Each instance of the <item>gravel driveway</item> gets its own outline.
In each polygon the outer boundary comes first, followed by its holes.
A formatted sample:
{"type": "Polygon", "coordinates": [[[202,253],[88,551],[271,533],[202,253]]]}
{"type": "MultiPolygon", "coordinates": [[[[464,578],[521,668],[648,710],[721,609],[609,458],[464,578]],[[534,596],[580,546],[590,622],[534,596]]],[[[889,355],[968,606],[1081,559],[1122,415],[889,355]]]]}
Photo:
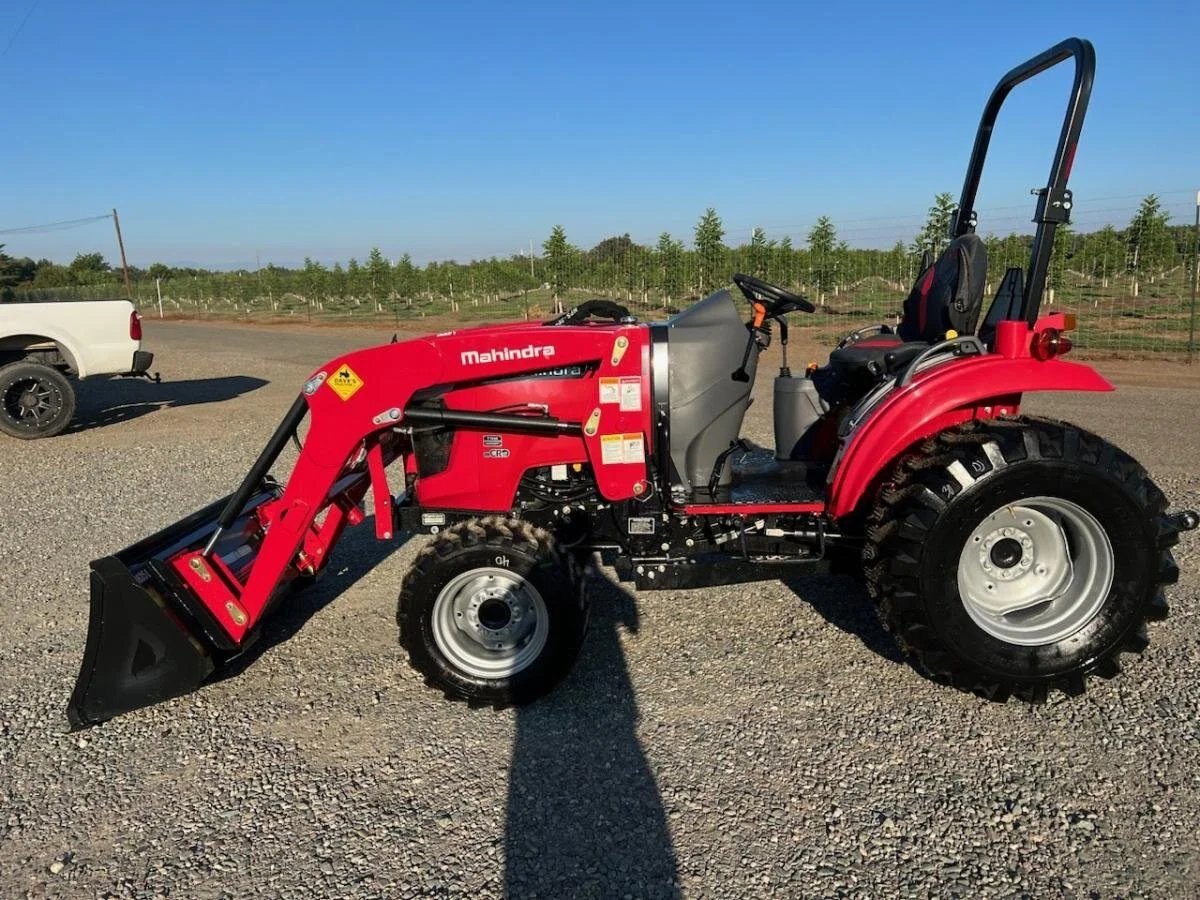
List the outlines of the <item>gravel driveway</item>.
{"type": "MultiPolygon", "coordinates": [[[[854,581],[832,578],[634,596],[604,571],[596,576],[593,626],[579,666],[560,690],[529,708],[498,713],[446,702],[410,670],[397,644],[393,604],[419,538],[399,546],[377,544],[369,525],[348,534],[328,576],[275,617],[250,668],[189,696],[79,734],[65,735],[63,708],[77,672],[87,623],[88,562],[162,527],[235,486],[312,368],[346,348],[389,339],[391,331],[148,322],[147,343],[158,355],[164,383],[110,382],[84,385],[79,428],[59,439],[0,447],[0,896],[693,897],[879,895],[1185,896],[1200,883],[1200,568],[1195,537],[1184,537],[1171,618],[1153,628],[1151,648],[1114,681],[1093,681],[1086,697],[1039,706],[992,704],[927,682],[904,663],[854,581]]],[[[1200,506],[1200,376],[1180,364],[1113,361],[1099,366],[1122,387],[1117,395],[1031,398],[1029,410],[1068,418],[1124,446],[1147,465],[1176,506],[1200,506]]],[[[752,437],[769,436],[769,378],[750,414],[752,437]]]]}

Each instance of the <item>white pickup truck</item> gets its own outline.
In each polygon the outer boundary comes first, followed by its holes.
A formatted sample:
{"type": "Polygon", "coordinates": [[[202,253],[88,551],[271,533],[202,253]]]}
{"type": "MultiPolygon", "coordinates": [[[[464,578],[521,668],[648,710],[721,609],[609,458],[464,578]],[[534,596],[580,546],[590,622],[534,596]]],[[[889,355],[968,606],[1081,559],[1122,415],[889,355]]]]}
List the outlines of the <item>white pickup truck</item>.
{"type": "Polygon", "coordinates": [[[72,380],[107,375],[147,375],[154,355],[141,349],[142,328],[140,318],[132,303],[126,300],[101,301],[25,302],[0,302],[0,433],[27,439],[59,435],[70,423],[77,405],[72,380]]]}

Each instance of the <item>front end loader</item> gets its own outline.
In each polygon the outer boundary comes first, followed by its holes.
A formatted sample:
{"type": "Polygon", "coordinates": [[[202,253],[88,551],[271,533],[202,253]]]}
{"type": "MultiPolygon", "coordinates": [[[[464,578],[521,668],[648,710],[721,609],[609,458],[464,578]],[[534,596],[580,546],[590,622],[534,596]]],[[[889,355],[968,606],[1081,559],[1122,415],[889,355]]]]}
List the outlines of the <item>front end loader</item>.
{"type": "Polygon", "coordinates": [[[947,250],[920,272],[897,325],[879,324],[844,337],[826,364],[796,376],[786,367],[787,315],[814,311],[805,297],[746,275],[732,278],[749,307],[746,321],[731,290],[718,291],[664,322],[644,324],[612,300],[592,300],[548,322],[471,328],[354,351],[315,370],[236,492],[92,567],[91,616],[82,668],[67,711],[72,726],[83,727],[194,690],[248,649],[269,611],[326,569],[342,531],[371,517],[377,538],[430,535],[402,584],[397,615],[401,642],[414,666],[448,697],[498,706],[528,702],[553,687],[569,670],[584,642],[588,617],[585,568],[598,554],[641,590],[705,587],[837,569],[862,576],[887,626],[927,677],[995,699],[1043,700],[1051,690],[1080,694],[1090,674],[1115,674],[1121,654],[1146,647],[1146,625],[1167,613],[1163,590],[1178,577],[1169,548],[1200,520],[1192,511],[1169,513],[1164,495],[1130,456],[1082,428],[1021,414],[1023,394],[1035,391],[1111,391],[1113,386],[1092,368],[1067,360],[1073,317],[1039,311],[1056,228],[1070,220],[1069,177],[1092,85],[1095,55],[1088,41],[1069,39],[1011,70],[994,89],[980,123],[947,250]],[[1070,59],[1076,73],[1046,186],[1038,194],[1030,264],[1007,272],[980,322],[987,263],[973,206],[994,123],[1006,96],[1017,84],[1070,59]],[[786,360],[775,382],[775,447],[755,447],[740,435],[761,352],[778,333],[786,360]],[[271,479],[271,468],[307,417],[307,435],[285,484],[271,479]]]}

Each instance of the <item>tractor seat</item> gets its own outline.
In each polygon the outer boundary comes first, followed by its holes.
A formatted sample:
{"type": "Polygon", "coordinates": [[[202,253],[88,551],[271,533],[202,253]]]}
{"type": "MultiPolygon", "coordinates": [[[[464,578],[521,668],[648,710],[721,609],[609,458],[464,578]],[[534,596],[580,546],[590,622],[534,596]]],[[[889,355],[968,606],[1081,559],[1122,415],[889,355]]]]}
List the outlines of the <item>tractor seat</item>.
{"type": "Polygon", "coordinates": [[[888,326],[878,326],[876,334],[865,329],[848,336],[840,347],[831,352],[827,373],[823,375],[826,402],[833,402],[837,399],[856,401],[883,377],[896,374],[928,347],[944,340],[949,333],[974,334],[984,289],[987,267],[986,244],[972,232],[954,239],[936,260],[924,267],[904,304],[902,317],[894,334],[888,326]]]}
{"type": "Polygon", "coordinates": [[[898,334],[878,334],[855,341],[831,352],[829,359],[831,369],[835,372],[850,394],[858,397],[883,376],[895,374],[930,345],[923,341],[904,341],[898,334]]]}

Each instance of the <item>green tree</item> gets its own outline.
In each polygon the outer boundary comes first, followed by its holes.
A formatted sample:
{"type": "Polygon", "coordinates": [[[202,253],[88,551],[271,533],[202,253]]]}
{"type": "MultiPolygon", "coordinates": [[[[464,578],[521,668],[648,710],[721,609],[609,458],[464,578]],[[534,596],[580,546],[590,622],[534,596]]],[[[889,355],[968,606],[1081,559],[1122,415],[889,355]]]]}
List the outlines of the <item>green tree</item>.
{"type": "Polygon", "coordinates": [[[768,241],[764,229],[756,226],[752,231],[750,243],[747,249],[746,261],[753,275],[760,278],[766,279],[769,272],[769,265],[773,243],[768,241]]]}
{"type": "Polygon", "coordinates": [[[564,228],[560,225],[555,225],[550,235],[542,244],[546,269],[547,280],[553,293],[556,314],[563,311],[562,297],[571,286],[572,262],[578,251],[568,242],[564,228]]]}
{"type": "Polygon", "coordinates": [[[1134,295],[1137,296],[1137,281],[1146,276],[1152,281],[1177,262],[1178,255],[1174,240],[1168,229],[1170,215],[1162,209],[1158,196],[1153,194],[1143,199],[1138,210],[1126,230],[1126,240],[1130,253],[1129,268],[1135,279],[1134,295]]]}
{"type": "Polygon", "coordinates": [[[1088,274],[1099,281],[1101,287],[1107,288],[1112,274],[1123,269],[1126,256],[1126,249],[1113,225],[1106,225],[1101,229],[1086,236],[1081,251],[1088,274]]]}
{"type": "Polygon", "coordinates": [[[391,290],[391,283],[392,267],[379,249],[375,246],[370,252],[365,267],[370,289],[370,296],[375,301],[377,308],[381,308],[385,300],[389,297],[391,290]]]}
{"type": "Polygon", "coordinates": [[[1055,239],[1047,275],[1048,301],[1050,305],[1054,305],[1056,298],[1054,293],[1063,291],[1068,283],[1067,270],[1068,262],[1072,256],[1075,236],[1068,224],[1064,223],[1058,226],[1055,235],[1055,239]]]}
{"type": "Polygon", "coordinates": [[[955,201],[949,191],[935,195],[934,202],[928,211],[926,223],[916,237],[913,244],[914,254],[919,255],[928,249],[935,259],[949,243],[949,232],[952,218],[956,209],[955,201]]]}
{"type": "Polygon", "coordinates": [[[82,285],[95,284],[107,280],[112,269],[101,253],[97,252],[90,253],[78,253],[67,269],[74,283],[82,285]]]}
{"type": "Polygon", "coordinates": [[[709,207],[698,221],[694,231],[694,247],[697,254],[699,266],[698,277],[698,288],[701,295],[726,280],[730,273],[724,271],[726,250],[723,240],[725,232],[722,221],[713,207],[709,207]]]}
{"type": "Polygon", "coordinates": [[[409,254],[405,252],[395,266],[394,273],[394,281],[397,293],[400,298],[406,301],[407,306],[411,308],[413,304],[413,299],[418,290],[419,281],[418,277],[419,273],[409,254]]]}
{"type": "Polygon", "coordinates": [[[323,302],[327,289],[328,271],[321,263],[305,256],[302,269],[299,274],[299,283],[301,292],[305,297],[310,308],[315,306],[319,309],[323,308],[323,302]]]}
{"type": "Polygon", "coordinates": [[[659,236],[655,249],[655,261],[657,265],[657,286],[664,298],[664,306],[670,305],[670,301],[680,296],[684,285],[684,275],[683,268],[684,246],[682,241],[673,239],[669,232],[664,231],[659,236]]]}
{"type": "Polygon", "coordinates": [[[885,264],[886,273],[885,279],[901,286],[901,290],[912,280],[911,267],[911,256],[906,249],[902,241],[898,240],[887,253],[885,264]]]}
{"type": "Polygon", "coordinates": [[[770,280],[787,287],[793,286],[795,282],[796,264],[796,254],[790,236],[784,235],[777,244],[771,241],[768,274],[770,280]]]}
{"type": "Polygon", "coordinates": [[[810,230],[807,237],[809,251],[810,281],[816,289],[819,303],[824,303],[826,293],[834,287],[837,264],[836,254],[838,247],[836,228],[829,217],[821,216],[810,230]]]}

